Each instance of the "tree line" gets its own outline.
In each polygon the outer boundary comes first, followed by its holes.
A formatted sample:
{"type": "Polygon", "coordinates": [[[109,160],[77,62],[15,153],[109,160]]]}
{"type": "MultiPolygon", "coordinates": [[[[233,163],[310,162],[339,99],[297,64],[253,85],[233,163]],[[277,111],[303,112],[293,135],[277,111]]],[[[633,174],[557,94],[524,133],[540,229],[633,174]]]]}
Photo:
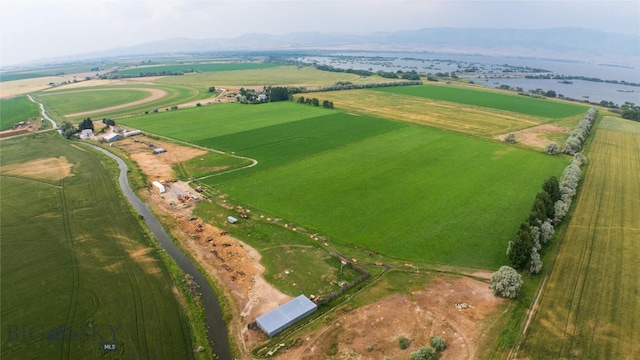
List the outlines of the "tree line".
{"type": "Polygon", "coordinates": [[[590,108],[578,124],[570,134],[566,140],[564,144],[562,152],[566,154],[572,155],[581,150],[583,145],[590,133],[592,127],[599,112],[594,108],[590,108]]]}
{"type": "Polygon", "coordinates": [[[374,72],[370,70],[348,69],[337,68],[330,65],[320,64],[316,64],[315,68],[322,71],[339,72],[349,73],[359,75],[364,77],[376,75],[380,76],[384,78],[392,78],[396,79],[400,78],[408,80],[420,80],[420,75],[414,70],[406,72],[399,70],[395,72],[386,72],[381,70],[374,72]]]}
{"type": "Polygon", "coordinates": [[[578,152],[582,147],[597,116],[597,109],[590,108],[572,133],[578,140],[579,146],[566,147],[568,153],[572,154],[573,158],[569,165],[564,170],[560,181],[554,176],[547,178],[544,182],[541,189],[537,194],[528,217],[520,226],[513,240],[509,241],[506,253],[511,266],[503,266],[491,275],[490,287],[494,295],[509,298],[516,298],[523,283],[521,274],[517,270],[528,270],[530,274],[539,274],[543,266],[540,254],[547,243],[554,237],[555,227],[559,225],[567,214],[580,182],[582,174],[580,167],[588,160],[583,154],[578,152]]]}

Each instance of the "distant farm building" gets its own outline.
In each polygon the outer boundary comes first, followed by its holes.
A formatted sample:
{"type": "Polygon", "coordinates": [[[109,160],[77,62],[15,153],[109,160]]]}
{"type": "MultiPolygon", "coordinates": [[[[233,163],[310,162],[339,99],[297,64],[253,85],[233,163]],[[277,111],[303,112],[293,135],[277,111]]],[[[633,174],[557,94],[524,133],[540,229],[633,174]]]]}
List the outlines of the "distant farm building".
{"type": "Polygon", "coordinates": [[[227,219],[229,223],[234,224],[238,222],[238,219],[234,217],[230,216],[229,215],[227,219]]]}
{"type": "Polygon", "coordinates": [[[160,193],[165,193],[166,191],[166,190],[163,184],[162,184],[158,181],[153,181],[152,184],[157,188],[158,188],[160,193]]]}
{"type": "Polygon", "coordinates": [[[130,131],[126,131],[122,134],[126,137],[129,137],[142,134],[142,131],[140,130],[134,130],[130,131]]]}
{"type": "Polygon", "coordinates": [[[90,138],[94,136],[93,130],[91,129],[83,129],[79,134],[79,138],[82,139],[86,139],[90,138]]]}
{"type": "Polygon", "coordinates": [[[159,147],[153,150],[153,154],[155,155],[166,152],[167,151],[163,148],[159,147]]]}
{"type": "Polygon", "coordinates": [[[122,135],[121,135],[117,133],[113,132],[103,136],[104,141],[107,142],[111,142],[118,141],[123,139],[122,135]]]}
{"type": "Polygon", "coordinates": [[[288,327],[311,314],[317,310],[317,305],[303,295],[300,296],[261,316],[256,319],[257,326],[270,337],[271,337],[282,331],[288,327]]]}

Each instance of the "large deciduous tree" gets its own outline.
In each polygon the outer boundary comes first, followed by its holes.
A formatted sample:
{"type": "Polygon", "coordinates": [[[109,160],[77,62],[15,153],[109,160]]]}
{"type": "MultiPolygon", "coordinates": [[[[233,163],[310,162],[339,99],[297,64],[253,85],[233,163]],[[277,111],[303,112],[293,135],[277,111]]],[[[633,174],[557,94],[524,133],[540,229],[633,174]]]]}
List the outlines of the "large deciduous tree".
{"type": "Polygon", "coordinates": [[[518,295],[522,285],[523,284],[522,277],[516,270],[508,266],[502,266],[500,269],[492,274],[490,283],[490,287],[494,295],[507,298],[516,298],[518,295]]]}

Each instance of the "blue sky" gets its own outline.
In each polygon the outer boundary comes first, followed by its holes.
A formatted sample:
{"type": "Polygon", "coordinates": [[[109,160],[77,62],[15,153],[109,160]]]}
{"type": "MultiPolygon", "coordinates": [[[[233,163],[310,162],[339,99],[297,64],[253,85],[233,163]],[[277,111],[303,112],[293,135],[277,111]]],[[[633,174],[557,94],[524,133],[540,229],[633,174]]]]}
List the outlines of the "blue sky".
{"type": "Polygon", "coordinates": [[[262,0],[236,0],[232,1],[204,0],[3,0],[0,4],[0,66],[6,66],[38,59],[79,54],[177,37],[197,38],[232,38],[245,33],[281,34],[300,31],[315,31],[339,33],[364,33],[440,27],[471,28],[524,28],[528,29],[573,26],[619,33],[640,35],[640,1],[574,1],[552,0],[523,1],[515,0],[483,1],[436,1],[308,0],[286,1],[262,0]]]}

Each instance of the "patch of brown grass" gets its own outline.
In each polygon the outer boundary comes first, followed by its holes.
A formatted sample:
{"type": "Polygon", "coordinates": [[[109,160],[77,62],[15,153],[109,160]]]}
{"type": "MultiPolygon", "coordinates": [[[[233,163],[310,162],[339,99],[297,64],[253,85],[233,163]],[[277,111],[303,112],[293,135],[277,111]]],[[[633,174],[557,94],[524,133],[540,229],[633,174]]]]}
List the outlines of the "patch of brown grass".
{"type": "Polygon", "coordinates": [[[63,155],[57,158],[43,158],[21,163],[3,166],[0,172],[4,175],[12,175],[22,177],[33,178],[43,180],[57,181],[72,175],[71,174],[71,169],[73,164],[69,163],[63,155]]]}

